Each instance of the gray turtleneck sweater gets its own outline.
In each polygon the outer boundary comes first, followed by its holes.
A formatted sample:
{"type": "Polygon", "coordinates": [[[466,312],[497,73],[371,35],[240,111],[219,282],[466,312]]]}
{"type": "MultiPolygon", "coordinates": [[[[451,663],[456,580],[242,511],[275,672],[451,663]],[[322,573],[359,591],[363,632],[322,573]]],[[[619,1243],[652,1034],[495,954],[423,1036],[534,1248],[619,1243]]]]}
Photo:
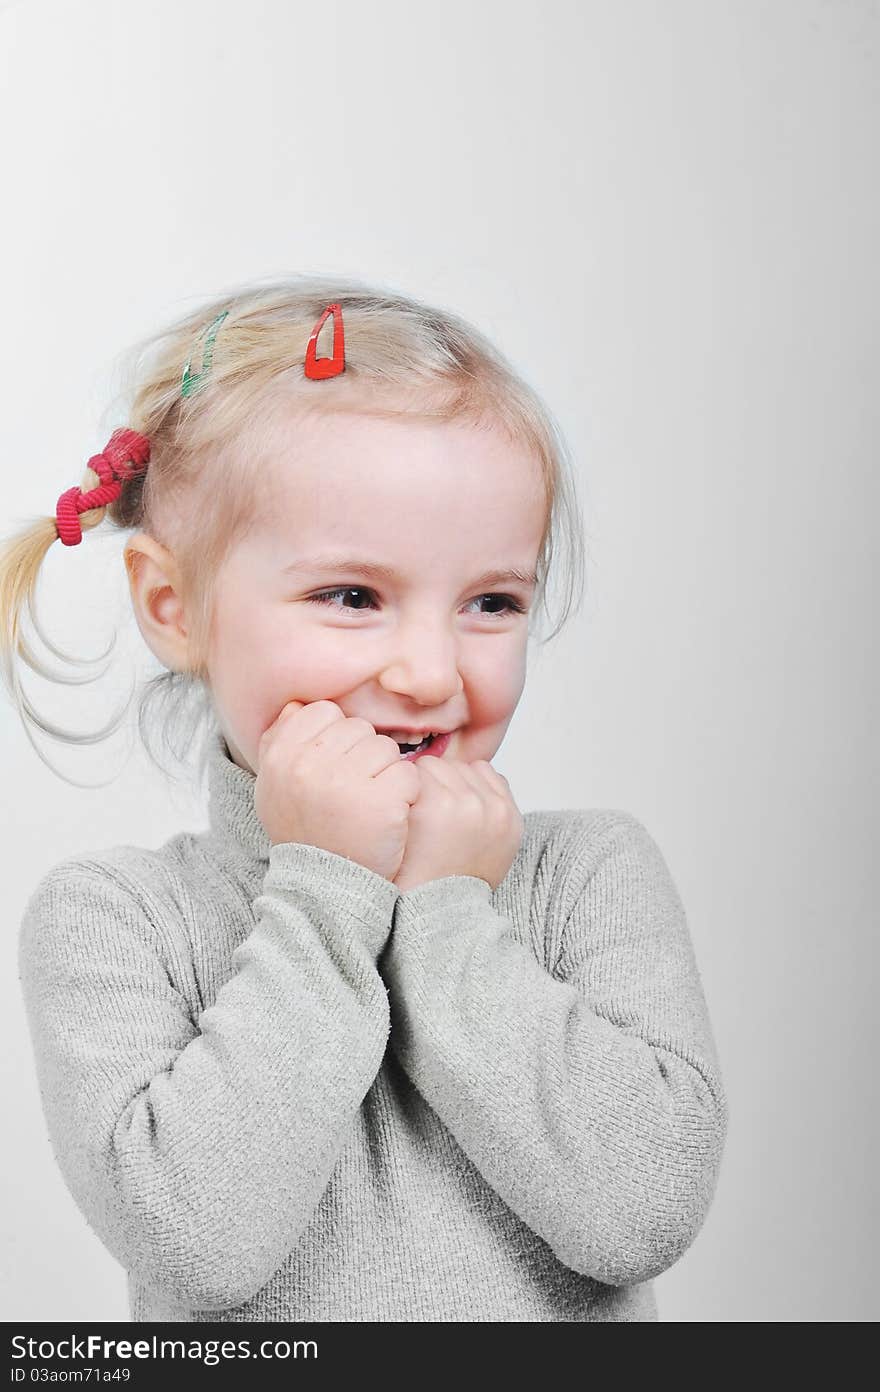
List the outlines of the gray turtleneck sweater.
{"type": "Polygon", "coordinates": [[[20,936],[19,966],[43,1107],[57,1163],[83,1216],[127,1273],[133,1321],[651,1321],[659,1318],[651,1278],[669,1268],[694,1241],[713,1199],[727,1128],[727,1106],[706,1005],[680,898],[656,843],[633,815],[612,809],[527,812],[521,849],[497,891],[470,875],[440,878],[406,892],[352,860],[307,844],[271,844],[254,810],[254,777],[231,761],[221,733],[209,735],[209,830],[175,835],[156,850],[126,845],[65,861],[48,871],[27,903],[20,936]]]}

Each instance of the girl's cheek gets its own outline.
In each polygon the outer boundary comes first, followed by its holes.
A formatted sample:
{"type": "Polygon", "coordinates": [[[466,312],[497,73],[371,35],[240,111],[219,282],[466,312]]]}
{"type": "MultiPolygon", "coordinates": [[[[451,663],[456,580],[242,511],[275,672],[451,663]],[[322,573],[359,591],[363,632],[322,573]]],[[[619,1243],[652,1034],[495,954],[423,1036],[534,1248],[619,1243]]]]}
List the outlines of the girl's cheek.
{"type": "Polygon", "coordinates": [[[368,665],[351,653],[318,651],[305,645],[298,647],[293,645],[275,666],[270,681],[271,688],[281,694],[282,702],[293,699],[308,702],[326,699],[334,700],[370,678],[371,674],[368,665]]]}
{"type": "Polygon", "coordinates": [[[480,705],[484,708],[487,720],[501,720],[513,705],[517,703],[524,689],[526,672],[525,664],[517,654],[505,653],[502,660],[492,661],[488,658],[480,668],[473,670],[471,684],[479,693],[480,705]]]}

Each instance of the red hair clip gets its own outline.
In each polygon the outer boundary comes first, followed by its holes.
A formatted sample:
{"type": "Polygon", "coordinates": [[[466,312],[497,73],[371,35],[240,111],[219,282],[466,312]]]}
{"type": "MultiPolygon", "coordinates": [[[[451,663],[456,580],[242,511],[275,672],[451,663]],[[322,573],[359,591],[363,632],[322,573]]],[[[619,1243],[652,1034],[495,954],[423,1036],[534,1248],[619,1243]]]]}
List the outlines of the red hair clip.
{"type": "Polygon", "coordinates": [[[345,369],[344,350],[344,333],[341,306],[335,303],[326,307],[314,328],[308,342],[304,366],[305,376],[317,380],[323,380],[340,374],[345,369]],[[317,358],[316,353],[317,339],[323,325],[332,312],[334,320],[333,331],[333,350],[332,357],[317,358]]]}

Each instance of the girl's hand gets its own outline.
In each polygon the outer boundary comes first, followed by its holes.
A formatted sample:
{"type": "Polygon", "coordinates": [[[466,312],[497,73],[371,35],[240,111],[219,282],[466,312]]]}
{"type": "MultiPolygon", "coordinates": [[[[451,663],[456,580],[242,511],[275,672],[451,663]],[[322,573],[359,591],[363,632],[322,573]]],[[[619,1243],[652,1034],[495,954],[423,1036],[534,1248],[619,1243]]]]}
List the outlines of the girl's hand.
{"type": "Polygon", "coordinates": [[[393,881],[402,892],[431,880],[453,875],[468,875],[485,880],[493,891],[504,880],[521,844],[524,826],[523,818],[515,803],[507,781],[487,760],[470,763],[425,755],[413,764],[419,775],[420,791],[410,810],[407,841],[403,861],[393,881]]]}
{"type": "Polygon", "coordinates": [[[254,807],[273,844],[288,842],[311,844],[346,857],[391,881],[401,864],[407,840],[410,806],[419,794],[419,781],[413,765],[401,759],[398,745],[388,736],[379,735],[365,719],[346,717],[335,702],[324,700],[310,703],[290,701],[260,738],[254,807]]]}

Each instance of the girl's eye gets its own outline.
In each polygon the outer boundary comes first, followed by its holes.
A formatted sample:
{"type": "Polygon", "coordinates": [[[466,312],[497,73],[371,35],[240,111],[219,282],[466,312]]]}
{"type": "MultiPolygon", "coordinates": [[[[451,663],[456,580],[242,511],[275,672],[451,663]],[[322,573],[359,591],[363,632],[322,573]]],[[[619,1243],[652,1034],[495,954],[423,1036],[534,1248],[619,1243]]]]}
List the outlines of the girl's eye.
{"type": "Polygon", "coordinates": [[[493,611],[488,611],[490,617],[495,616],[503,617],[505,613],[525,613],[525,607],[512,596],[492,593],[476,597],[479,601],[486,599],[493,601],[500,601],[503,607],[501,610],[493,611]]]}
{"type": "MultiPolygon", "coordinates": [[[[346,587],[314,595],[308,596],[310,602],[330,604],[337,596],[351,594],[362,596],[372,594],[371,590],[353,587],[346,587]]],[[[359,604],[356,608],[362,608],[359,604]]],[[[345,606],[333,606],[336,607],[347,607],[345,606]]]]}
{"type": "MultiPolygon", "coordinates": [[[[356,611],[365,607],[377,607],[373,604],[349,606],[343,605],[333,605],[333,601],[340,596],[349,595],[366,596],[372,599],[376,598],[371,590],[358,587],[342,587],[337,589],[308,596],[310,602],[327,604],[351,612],[352,608],[356,611]]],[[[476,597],[478,601],[486,600],[501,601],[504,607],[499,611],[484,611],[488,617],[503,617],[505,613],[526,613],[525,607],[512,596],[500,594],[488,594],[476,597]]]]}

